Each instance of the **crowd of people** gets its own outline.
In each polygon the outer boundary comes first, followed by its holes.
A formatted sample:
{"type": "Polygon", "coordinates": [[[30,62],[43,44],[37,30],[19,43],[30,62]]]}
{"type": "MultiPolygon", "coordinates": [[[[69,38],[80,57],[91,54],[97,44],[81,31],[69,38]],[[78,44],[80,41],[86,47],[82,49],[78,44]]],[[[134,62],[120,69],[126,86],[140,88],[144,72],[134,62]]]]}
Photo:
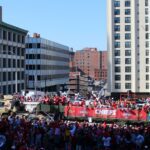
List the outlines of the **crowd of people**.
{"type": "Polygon", "coordinates": [[[58,104],[66,105],[83,106],[98,108],[104,108],[121,109],[133,109],[131,110],[138,109],[143,109],[147,112],[149,112],[150,110],[150,97],[144,98],[141,99],[139,104],[139,101],[134,99],[135,100],[122,99],[124,100],[115,100],[112,98],[100,98],[92,96],[91,95],[90,99],[89,99],[85,97],[79,98],[79,96],[74,96],[73,98],[69,96],[62,95],[62,96],[55,95],[53,96],[48,96],[38,97],[34,98],[34,99],[30,97],[26,98],[24,96],[20,96],[16,98],[20,100],[20,102],[26,102],[37,101],[41,103],[47,104],[60,105],[58,104]]]}
{"type": "Polygon", "coordinates": [[[126,150],[124,149],[133,150],[139,150],[150,149],[150,125],[139,124],[135,125],[120,125],[115,123],[107,124],[106,122],[100,123],[79,122],[75,121],[64,121],[62,120],[50,122],[50,121],[43,119],[29,119],[25,116],[18,116],[12,113],[7,117],[0,116],[0,150],[121,150],[126,150]]]}

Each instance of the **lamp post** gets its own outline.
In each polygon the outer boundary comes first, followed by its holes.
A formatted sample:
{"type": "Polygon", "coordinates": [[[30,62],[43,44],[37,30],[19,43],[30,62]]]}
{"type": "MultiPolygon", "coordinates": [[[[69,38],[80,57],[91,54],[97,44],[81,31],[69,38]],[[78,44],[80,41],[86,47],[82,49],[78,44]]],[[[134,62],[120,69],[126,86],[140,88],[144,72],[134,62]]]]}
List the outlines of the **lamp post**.
{"type": "MultiPolygon", "coordinates": [[[[15,90],[16,94],[18,91],[17,82],[18,84],[17,77],[18,79],[17,74],[17,57],[15,57],[15,90]]],[[[7,51],[9,52],[7,53],[3,51],[2,51],[1,55],[2,53],[2,57],[3,59],[3,54],[7,54],[7,55],[11,53],[11,54],[15,55],[16,54],[11,51],[7,51]]],[[[3,73],[3,64],[1,64],[1,73],[3,73]]],[[[1,92],[2,90],[2,74],[1,76],[1,92]]]]}

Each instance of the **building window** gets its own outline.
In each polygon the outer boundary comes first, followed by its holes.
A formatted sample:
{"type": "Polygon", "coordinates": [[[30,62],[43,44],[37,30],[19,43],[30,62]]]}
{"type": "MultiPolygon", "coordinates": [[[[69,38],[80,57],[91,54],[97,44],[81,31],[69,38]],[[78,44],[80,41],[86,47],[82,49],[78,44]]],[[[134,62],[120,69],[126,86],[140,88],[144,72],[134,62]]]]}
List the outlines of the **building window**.
{"type": "Polygon", "coordinates": [[[131,89],[131,83],[125,83],[125,89],[131,89]]]}
{"type": "Polygon", "coordinates": [[[7,40],[7,33],[4,29],[3,31],[3,39],[6,40],[7,40]]]}
{"type": "Polygon", "coordinates": [[[149,31],[149,25],[145,25],[145,31],[149,31]]]}
{"type": "Polygon", "coordinates": [[[6,81],[6,72],[3,72],[3,81],[6,81]]]}
{"type": "Polygon", "coordinates": [[[130,66],[126,66],[125,68],[125,72],[126,72],[130,73],[131,71],[131,67],[130,66]]]}
{"type": "Polygon", "coordinates": [[[12,39],[11,35],[13,34],[10,32],[8,32],[8,40],[11,41],[12,39]]]}
{"type": "Polygon", "coordinates": [[[115,80],[117,81],[121,80],[121,76],[119,75],[115,75],[115,80]]]}
{"type": "Polygon", "coordinates": [[[11,68],[11,59],[8,59],[8,68],[11,68]]]}
{"type": "Polygon", "coordinates": [[[114,45],[115,43],[114,47],[116,48],[120,48],[120,42],[115,42],[114,45]]]}
{"type": "Polygon", "coordinates": [[[125,48],[131,48],[131,42],[125,42],[125,48]]]}
{"type": "Polygon", "coordinates": [[[19,35],[17,35],[17,42],[20,43],[21,41],[21,36],[19,35]]]}
{"type": "Polygon", "coordinates": [[[119,40],[120,38],[120,34],[118,33],[116,34],[114,34],[114,36],[115,40],[119,40]]]}
{"type": "Polygon", "coordinates": [[[16,61],[17,60],[13,59],[13,68],[16,68],[16,61]]]}
{"type": "Polygon", "coordinates": [[[16,42],[16,35],[17,34],[13,33],[13,42],[16,42]]]}
{"type": "Polygon", "coordinates": [[[121,83],[115,83],[115,89],[121,89],[121,83]]]}
{"type": "Polygon", "coordinates": [[[114,11],[114,15],[120,15],[120,9],[115,9],[114,11]]]}
{"type": "Polygon", "coordinates": [[[125,23],[131,23],[131,17],[125,17],[125,23]]]}
{"type": "Polygon", "coordinates": [[[145,51],[146,56],[149,56],[149,52],[150,50],[146,50],[146,53],[145,51]]]}
{"type": "Polygon", "coordinates": [[[120,25],[115,25],[114,27],[114,31],[120,31],[120,25]]]}
{"type": "Polygon", "coordinates": [[[145,36],[146,39],[150,39],[150,33],[146,33],[145,36]]]}
{"type": "Polygon", "coordinates": [[[146,66],[146,72],[149,72],[149,66],[146,66]]]}
{"type": "Polygon", "coordinates": [[[115,58],[115,64],[120,64],[120,58],[115,58]]]}
{"type": "Polygon", "coordinates": [[[125,64],[131,64],[131,58],[125,58],[125,64]]]}
{"type": "Polygon", "coordinates": [[[145,0],[145,6],[148,6],[148,0],[145,0]]]}
{"type": "Polygon", "coordinates": [[[37,48],[41,48],[41,44],[39,43],[37,43],[37,48]]]}
{"type": "Polygon", "coordinates": [[[114,23],[120,23],[120,17],[115,17],[114,19],[114,23]]]}
{"type": "Polygon", "coordinates": [[[130,15],[131,14],[131,10],[129,9],[125,9],[125,15],[130,15]]]}
{"type": "Polygon", "coordinates": [[[149,58],[146,58],[146,64],[149,64],[149,58]]]}
{"type": "Polygon", "coordinates": [[[120,7],[120,1],[115,1],[114,3],[114,7],[120,7]]]}
{"type": "Polygon", "coordinates": [[[146,83],[146,89],[149,89],[149,83],[146,83]]]}
{"type": "Polygon", "coordinates": [[[29,45],[29,48],[32,48],[32,43],[29,43],[28,47],[29,45]]]}
{"type": "Polygon", "coordinates": [[[8,72],[8,81],[11,81],[11,72],[8,72]]]}
{"type": "Polygon", "coordinates": [[[146,16],[145,19],[145,23],[149,23],[149,17],[146,16]]]}
{"type": "Polygon", "coordinates": [[[115,50],[115,56],[120,56],[120,50],[115,50]]]}
{"type": "Polygon", "coordinates": [[[125,35],[125,39],[131,39],[131,33],[126,33],[125,35]]]}
{"type": "Polygon", "coordinates": [[[7,67],[6,62],[6,58],[3,58],[3,68],[6,68],[7,67]]]}
{"type": "Polygon", "coordinates": [[[125,7],[130,7],[131,4],[130,1],[125,1],[125,7]]]}
{"type": "Polygon", "coordinates": [[[131,50],[125,50],[125,56],[131,56],[131,50]]]}
{"type": "Polygon", "coordinates": [[[131,75],[125,75],[125,79],[126,81],[130,81],[131,79],[131,75]]]}
{"type": "Polygon", "coordinates": [[[129,25],[125,25],[125,31],[131,31],[131,26],[129,25]]]}
{"type": "Polygon", "coordinates": [[[117,67],[115,67],[115,72],[117,73],[121,72],[121,70],[119,66],[117,67]]]}
{"type": "Polygon", "coordinates": [[[145,14],[148,15],[149,13],[149,12],[148,8],[145,8],[145,14]]]}
{"type": "Polygon", "coordinates": [[[25,36],[22,36],[22,42],[24,45],[25,41],[25,36]]]}
{"type": "Polygon", "coordinates": [[[146,75],[146,80],[149,81],[149,75],[146,75]]]}
{"type": "Polygon", "coordinates": [[[148,41],[147,40],[145,44],[146,48],[149,48],[150,46],[150,42],[148,41]]]}

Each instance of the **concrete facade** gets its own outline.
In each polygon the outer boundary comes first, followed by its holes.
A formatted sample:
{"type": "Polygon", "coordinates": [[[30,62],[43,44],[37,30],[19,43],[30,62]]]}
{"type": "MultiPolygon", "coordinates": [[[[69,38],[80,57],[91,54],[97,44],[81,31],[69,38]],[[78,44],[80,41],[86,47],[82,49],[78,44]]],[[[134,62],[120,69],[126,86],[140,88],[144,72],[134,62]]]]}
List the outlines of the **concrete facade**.
{"type": "Polygon", "coordinates": [[[24,63],[25,59],[24,54],[25,56],[25,37],[27,33],[27,31],[23,29],[17,27],[3,22],[2,17],[2,7],[0,7],[0,93],[5,94],[11,94],[19,92],[25,88],[25,81],[24,79],[25,67],[24,63]]]}
{"type": "Polygon", "coordinates": [[[29,89],[33,89],[47,92],[51,91],[55,91],[64,90],[60,88],[62,86],[69,82],[69,47],[65,46],[49,40],[42,38],[41,38],[39,34],[34,34],[33,37],[27,36],[26,39],[26,68],[27,88],[29,89]]]}
{"type": "Polygon", "coordinates": [[[150,94],[150,1],[148,0],[107,0],[107,10],[108,22],[107,20],[108,30],[107,38],[108,44],[108,68],[109,69],[108,76],[108,88],[111,93],[117,93],[131,91],[134,93],[141,93],[150,94]]]}

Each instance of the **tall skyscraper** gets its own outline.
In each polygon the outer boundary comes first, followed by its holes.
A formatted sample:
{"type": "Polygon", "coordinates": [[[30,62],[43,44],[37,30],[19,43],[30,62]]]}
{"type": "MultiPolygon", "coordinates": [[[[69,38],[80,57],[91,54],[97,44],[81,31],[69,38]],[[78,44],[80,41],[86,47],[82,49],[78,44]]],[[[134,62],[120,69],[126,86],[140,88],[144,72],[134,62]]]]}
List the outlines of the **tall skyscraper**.
{"type": "Polygon", "coordinates": [[[108,76],[108,85],[109,91],[113,94],[111,95],[117,94],[121,92],[126,92],[130,90],[134,93],[139,94],[150,94],[150,0],[107,0],[108,31],[108,36],[107,34],[108,42],[108,65],[109,69],[108,76]]]}

